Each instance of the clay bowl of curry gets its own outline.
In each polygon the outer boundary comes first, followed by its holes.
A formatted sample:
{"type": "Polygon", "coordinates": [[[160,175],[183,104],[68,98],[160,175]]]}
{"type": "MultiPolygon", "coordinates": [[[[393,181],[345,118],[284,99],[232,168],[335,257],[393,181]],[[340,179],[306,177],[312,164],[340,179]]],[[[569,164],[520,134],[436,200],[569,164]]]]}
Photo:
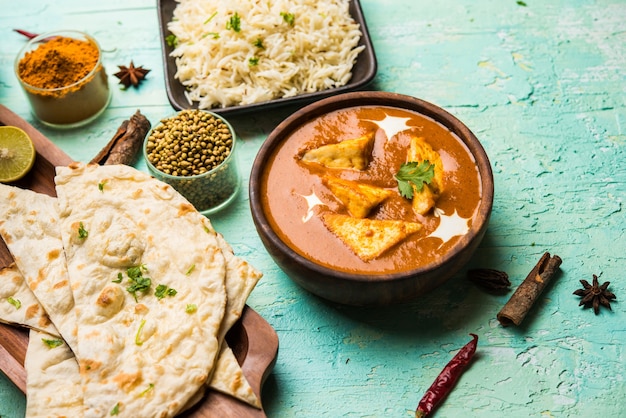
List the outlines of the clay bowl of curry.
{"type": "Polygon", "coordinates": [[[360,306],[378,306],[410,301],[443,284],[466,265],[479,245],[487,229],[493,203],[493,175],[488,157],[478,139],[460,120],[441,108],[420,99],[400,94],[383,92],[353,92],[339,95],[313,103],[292,114],[272,131],[260,149],[252,166],[249,188],[251,212],[258,233],[266,249],[280,268],[301,287],[322,298],[342,304],[360,306]]]}

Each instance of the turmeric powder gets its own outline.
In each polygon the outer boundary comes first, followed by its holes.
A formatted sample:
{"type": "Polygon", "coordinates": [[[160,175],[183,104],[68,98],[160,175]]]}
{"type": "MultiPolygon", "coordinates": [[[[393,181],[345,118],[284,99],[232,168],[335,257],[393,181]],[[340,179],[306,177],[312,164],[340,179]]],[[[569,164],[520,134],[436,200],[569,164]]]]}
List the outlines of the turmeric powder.
{"type": "Polygon", "coordinates": [[[19,53],[16,68],[16,74],[35,115],[41,122],[54,127],[73,127],[80,126],[94,119],[103,112],[109,102],[110,94],[106,72],[102,63],[100,48],[96,40],[84,33],[76,31],[63,31],[52,34],[43,34],[29,41],[19,53]]]}
{"type": "Polygon", "coordinates": [[[95,68],[99,60],[99,48],[91,42],[62,36],[57,36],[43,43],[35,49],[25,54],[18,64],[18,74],[23,81],[31,86],[43,89],[54,89],[69,86],[82,80],[95,68]]]}

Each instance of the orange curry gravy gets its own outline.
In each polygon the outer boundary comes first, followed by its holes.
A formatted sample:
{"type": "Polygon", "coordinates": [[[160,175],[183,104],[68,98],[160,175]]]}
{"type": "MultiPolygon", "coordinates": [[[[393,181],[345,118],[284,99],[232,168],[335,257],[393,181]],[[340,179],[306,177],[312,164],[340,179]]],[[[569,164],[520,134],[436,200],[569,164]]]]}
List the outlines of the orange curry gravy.
{"type": "Polygon", "coordinates": [[[461,140],[442,125],[423,115],[404,109],[374,106],[365,106],[344,109],[326,114],[311,121],[296,130],[274,150],[263,175],[262,184],[263,208],[273,228],[287,245],[303,256],[328,267],[358,274],[387,273],[411,270],[435,261],[460,240],[470,227],[477,212],[481,196],[479,173],[473,158],[461,140]],[[325,173],[348,180],[353,180],[395,190],[395,194],[372,211],[367,218],[401,220],[423,223],[423,228],[375,259],[365,262],[357,256],[336,236],[327,229],[321,218],[322,213],[331,212],[348,214],[347,210],[320,180],[325,173]],[[438,200],[435,209],[422,216],[413,213],[410,200],[399,195],[397,182],[394,176],[407,158],[407,152],[411,135],[422,136],[441,157],[444,168],[444,190],[438,200]],[[325,145],[359,137],[370,131],[375,131],[375,142],[370,163],[364,171],[327,168],[318,164],[301,162],[301,155],[306,151],[325,145]]]}

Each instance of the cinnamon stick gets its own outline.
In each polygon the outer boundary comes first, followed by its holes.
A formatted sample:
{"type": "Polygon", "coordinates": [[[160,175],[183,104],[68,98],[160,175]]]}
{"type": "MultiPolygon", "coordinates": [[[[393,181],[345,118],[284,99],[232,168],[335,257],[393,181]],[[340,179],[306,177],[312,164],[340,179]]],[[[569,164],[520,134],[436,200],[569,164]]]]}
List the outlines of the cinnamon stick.
{"type": "Polygon", "coordinates": [[[122,164],[131,165],[134,161],[143,143],[145,137],[150,129],[151,125],[147,118],[137,110],[136,113],[122,123],[113,137],[109,142],[91,161],[91,163],[102,165],[122,164]]]}
{"type": "Polygon", "coordinates": [[[514,325],[519,326],[536,301],[558,270],[562,262],[561,258],[556,255],[552,256],[546,252],[525,279],[519,286],[509,300],[496,316],[502,326],[514,325]]]}

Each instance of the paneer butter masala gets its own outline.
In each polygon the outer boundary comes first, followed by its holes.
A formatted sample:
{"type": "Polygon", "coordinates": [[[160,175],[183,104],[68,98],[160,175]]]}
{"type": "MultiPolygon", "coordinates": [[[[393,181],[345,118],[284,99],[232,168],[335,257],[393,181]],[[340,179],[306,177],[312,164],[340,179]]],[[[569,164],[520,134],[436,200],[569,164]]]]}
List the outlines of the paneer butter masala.
{"type": "Polygon", "coordinates": [[[363,274],[390,273],[415,269],[434,262],[463,239],[474,221],[481,198],[481,187],[478,169],[470,152],[459,138],[438,122],[412,111],[392,107],[364,106],[330,112],[312,120],[296,130],[274,151],[263,175],[262,185],[263,205],[269,221],[285,243],[302,256],[325,266],[343,271],[363,274]]]}

